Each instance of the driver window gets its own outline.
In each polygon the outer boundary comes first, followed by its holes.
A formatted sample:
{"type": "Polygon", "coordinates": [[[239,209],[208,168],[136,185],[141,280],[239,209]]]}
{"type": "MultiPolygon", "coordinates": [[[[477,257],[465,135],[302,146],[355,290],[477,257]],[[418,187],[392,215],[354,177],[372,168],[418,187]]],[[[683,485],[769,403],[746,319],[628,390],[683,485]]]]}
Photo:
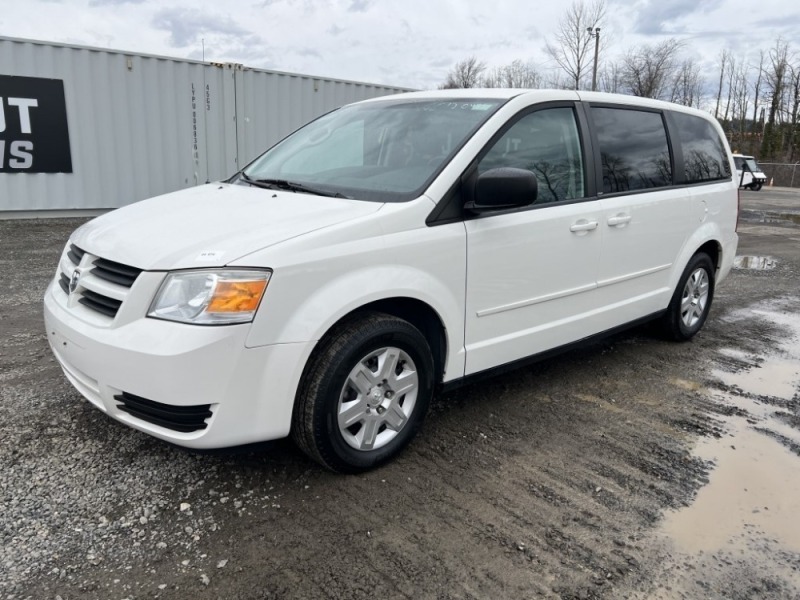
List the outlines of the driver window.
{"type": "Polygon", "coordinates": [[[511,167],[529,170],[536,175],[538,182],[538,193],[536,204],[580,198],[584,196],[584,179],[582,155],[574,112],[571,108],[553,108],[536,111],[521,118],[497,141],[479,163],[478,168],[479,173],[498,167],[511,167]]]}

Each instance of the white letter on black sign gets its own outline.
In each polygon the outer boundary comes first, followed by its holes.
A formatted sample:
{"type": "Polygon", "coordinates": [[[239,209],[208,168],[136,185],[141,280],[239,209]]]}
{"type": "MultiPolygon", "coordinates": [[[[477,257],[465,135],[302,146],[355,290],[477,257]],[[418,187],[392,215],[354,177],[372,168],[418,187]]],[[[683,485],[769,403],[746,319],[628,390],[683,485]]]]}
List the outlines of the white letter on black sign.
{"type": "Polygon", "coordinates": [[[13,98],[9,97],[7,101],[9,106],[18,106],[21,131],[24,134],[31,134],[31,127],[29,109],[32,107],[38,107],[38,102],[36,99],[26,98],[13,98]]]}
{"type": "Polygon", "coordinates": [[[13,141],[10,146],[10,155],[15,158],[9,160],[9,167],[19,169],[27,169],[32,166],[33,158],[31,153],[33,150],[33,143],[29,141],[13,141]]]}
{"type": "Polygon", "coordinates": [[[0,97],[0,133],[4,132],[6,127],[5,116],[4,108],[3,99],[4,98],[0,97]]]}

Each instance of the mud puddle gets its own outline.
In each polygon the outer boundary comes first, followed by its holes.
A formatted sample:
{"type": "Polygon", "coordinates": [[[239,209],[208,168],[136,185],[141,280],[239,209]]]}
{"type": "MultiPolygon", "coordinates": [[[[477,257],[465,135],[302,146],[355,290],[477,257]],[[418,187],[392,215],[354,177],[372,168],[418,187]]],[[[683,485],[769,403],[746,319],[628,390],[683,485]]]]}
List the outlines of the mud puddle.
{"type": "Polygon", "coordinates": [[[748,311],[749,315],[779,326],[787,336],[765,355],[753,355],[738,349],[719,349],[720,364],[730,368],[713,369],[711,385],[701,392],[725,407],[730,416],[721,417],[724,433],[718,438],[704,438],[695,449],[695,455],[710,464],[709,482],[699,492],[690,506],[667,514],[656,538],[663,547],[662,575],[655,578],[655,588],[637,597],[654,599],[691,598],[754,598],[768,593],[789,598],[800,598],[800,431],[796,427],[800,410],[800,318],[780,305],[748,311]]]}

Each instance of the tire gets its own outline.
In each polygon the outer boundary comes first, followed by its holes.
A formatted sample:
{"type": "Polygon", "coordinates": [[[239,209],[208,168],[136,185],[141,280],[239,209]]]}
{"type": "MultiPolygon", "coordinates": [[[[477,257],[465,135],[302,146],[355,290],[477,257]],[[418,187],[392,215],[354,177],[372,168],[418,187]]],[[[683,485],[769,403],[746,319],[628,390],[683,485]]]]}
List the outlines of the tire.
{"type": "Polygon", "coordinates": [[[763,183],[761,182],[755,182],[751,184],[751,189],[754,191],[759,191],[762,189],[763,183]]]}
{"type": "Polygon", "coordinates": [[[292,436],[296,444],[311,458],[332,471],[343,473],[355,473],[375,468],[396,456],[415,436],[423,422],[434,388],[434,363],[430,348],[424,336],[407,321],[382,313],[368,313],[337,325],[321,340],[308,363],[297,395],[293,417],[292,436]]]}
{"type": "Polygon", "coordinates": [[[706,320],[712,304],[714,292],[714,266],[712,260],[707,254],[701,252],[694,255],[687,265],[679,281],[668,308],[661,321],[662,329],[667,338],[678,341],[687,341],[699,332],[706,320]]]}

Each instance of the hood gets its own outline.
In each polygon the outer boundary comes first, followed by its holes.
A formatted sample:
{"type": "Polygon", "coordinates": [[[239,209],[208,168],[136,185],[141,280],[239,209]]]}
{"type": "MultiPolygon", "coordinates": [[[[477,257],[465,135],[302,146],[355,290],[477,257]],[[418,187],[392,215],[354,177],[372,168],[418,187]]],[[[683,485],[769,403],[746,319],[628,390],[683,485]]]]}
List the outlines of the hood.
{"type": "Polygon", "coordinates": [[[345,221],[377,212],[383,205],[379,203],[317,196],[237,185],[216,183],[192,188],[142,201],[108,213],[85,224],[72,235],[72,242],[92,254],[145,270],[163,270],[223,266],[245,255],[292,238],[345,221]]]}

